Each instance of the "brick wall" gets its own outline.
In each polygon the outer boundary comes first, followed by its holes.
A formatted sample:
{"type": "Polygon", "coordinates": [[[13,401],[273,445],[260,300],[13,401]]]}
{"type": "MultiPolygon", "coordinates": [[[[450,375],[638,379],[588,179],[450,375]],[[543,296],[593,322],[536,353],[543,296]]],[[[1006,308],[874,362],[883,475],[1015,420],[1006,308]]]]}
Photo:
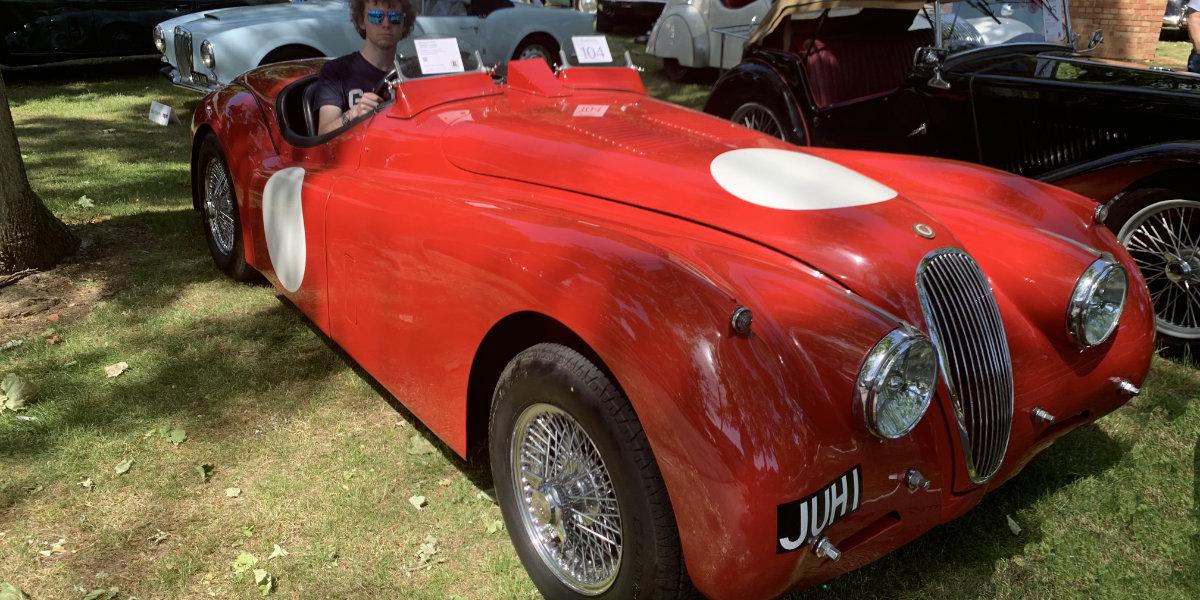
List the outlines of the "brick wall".
{"type": "Polygon", "coordinates": [[[1069,0],[1073,30],[1079,35],[1081,48],[1086,46],[1093,31],[1100,28],[1104,31],[1105,41],[1096,51],[1097,56],[1145,61],[1154,58],[1166,4],[1165,0],[1069,0]]]}

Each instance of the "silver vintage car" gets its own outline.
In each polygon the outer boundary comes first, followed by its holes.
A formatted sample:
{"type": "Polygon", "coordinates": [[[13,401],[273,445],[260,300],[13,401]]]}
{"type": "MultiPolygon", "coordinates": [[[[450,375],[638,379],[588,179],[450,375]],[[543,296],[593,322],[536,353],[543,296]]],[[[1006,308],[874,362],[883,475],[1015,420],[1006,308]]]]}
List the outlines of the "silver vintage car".
{"type": "Polygon", "coordinates": [[[752,25],[764,16],[771,5],[770,0],[669,0],[651,31],[646,52],[663,59],[664,72],[670,79],[683,80],[693,69],[710,68],[731,68],[741,61],[743,47],[752,25]]]}
{"type": "MultiPolygon", "coordinates": [[[[160,23],[154,30],[154,42],[163,54],[164,72],[176,85],[206,92],[220,87],[242,73],[259,65],[298,59],[344,55],[359,49],[363,42],[350,19],[347,0],[312,0],[277,5],[231,8],[196,13],[160,23]]],[[[564,10],[509,0],[422,0],[412,35],[398,46],[398,53],[412,55],[412,39],[434,37],[457,37],[462,51],[469,54],[478,51],[485,64],[504,67],[509,59],[542,57],[552,64],[558,62],[561,49],[572,55],[571,37],[594,32],[594,16],[580,10],[564,10]]]]}

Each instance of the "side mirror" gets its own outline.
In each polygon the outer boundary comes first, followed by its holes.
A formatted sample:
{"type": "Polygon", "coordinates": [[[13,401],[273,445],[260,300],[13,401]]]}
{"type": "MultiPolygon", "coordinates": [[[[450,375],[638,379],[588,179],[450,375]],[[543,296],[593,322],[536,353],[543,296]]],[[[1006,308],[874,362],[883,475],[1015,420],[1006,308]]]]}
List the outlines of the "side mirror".
{"type": "Polygon", "coordinates": [[[1090,39],[1089,44],[1086,50],[1090,52],[1099,46],[1104,40],[1104,35],[1102,29],[1096,29],[1093,33],[1090,39]]]}

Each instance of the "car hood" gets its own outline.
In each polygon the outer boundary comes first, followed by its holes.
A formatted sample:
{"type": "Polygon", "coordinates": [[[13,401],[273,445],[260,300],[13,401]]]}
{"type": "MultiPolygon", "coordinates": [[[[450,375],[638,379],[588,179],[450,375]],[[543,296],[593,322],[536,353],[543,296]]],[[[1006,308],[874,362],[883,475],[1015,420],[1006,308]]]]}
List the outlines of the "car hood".
{"type": "MultiPolygon", "coordinates": [[[[991,219],[986,201],[979,201],[980,182],[998,181],[990,187],[997,210],[1004,211],[1004,199],[1041,191],[1029,189],[1027,180],[959,163],[851,151],[803,149],[716,118],[649,99],[620,103],[593,103],[573,97],[517,110],[470,111],[446,110],[436,116],[454,123],[443,132],[442,147],[446,160],[466,171],[590,195],[689,220],[771,247],[811,266],[877,304],[910,316],[920,314],[913,291],[915,268],[929,251],[948,246],[970,248],[929,209],[904,192],[912,181],[926,181],[922,195],[962,194],[983,207],[971,217],[980,221],[991,219]],[[954,165],[954,179],[937,184],[940,163],[954,165]],[[713,136],[715,121],[726,129],[713,136]],[[1005,182],[1023,181],[1024,189],[1005,182]]],[[[994,218],[1020,221],[1026,204],[994,218]]],[[[1061,209],[1063,221],[1079,220],[1061,209]]],[[[1064,243],[1045,236],[1052,246],[1064,243]]]]}
{"type": "Polygon", "coordinates": [[[977,72],[976,77],[1024,78],[1066,84],[1076,84],[1094,87],[1098,90],[1120,88],[1122,93],[1164,93],[1177,94],[1179,102],[1200,108],[1200,75],[1166,70],[1153,69],[1134,63],[1105,59],[1084,57],[1067,52],[1058,51],[1012,57],[977,72]]]}
{"type": "Polygon", "coordinates": [[[290,21],[303,18],[349,18],[347,3],[341,0],[314,0],[305,2],[233,7],[210,10],[188,15],[189,19],[172,20],[172,26],[183,24],[194,34],[202,32],[223,31],[262,22],[275,21],[290,21]]]}

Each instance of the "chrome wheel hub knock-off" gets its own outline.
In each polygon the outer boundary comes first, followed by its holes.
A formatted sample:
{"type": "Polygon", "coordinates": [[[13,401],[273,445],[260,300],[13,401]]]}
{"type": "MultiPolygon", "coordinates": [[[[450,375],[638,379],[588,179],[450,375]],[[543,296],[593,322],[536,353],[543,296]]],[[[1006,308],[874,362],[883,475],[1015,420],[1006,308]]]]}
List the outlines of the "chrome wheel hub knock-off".
{"type": "Polygon", "coordinates": [[[567,412],[549,404],[535,404],[525,409],[518,417],[510,447],[512,482],[525,532],[545,566],[564,584],[575,591],[587,595],[601,594],[612,586],[620,569],[622,556],[621,516],[611,477],[595,444],[579,423],[567,412]]]}

